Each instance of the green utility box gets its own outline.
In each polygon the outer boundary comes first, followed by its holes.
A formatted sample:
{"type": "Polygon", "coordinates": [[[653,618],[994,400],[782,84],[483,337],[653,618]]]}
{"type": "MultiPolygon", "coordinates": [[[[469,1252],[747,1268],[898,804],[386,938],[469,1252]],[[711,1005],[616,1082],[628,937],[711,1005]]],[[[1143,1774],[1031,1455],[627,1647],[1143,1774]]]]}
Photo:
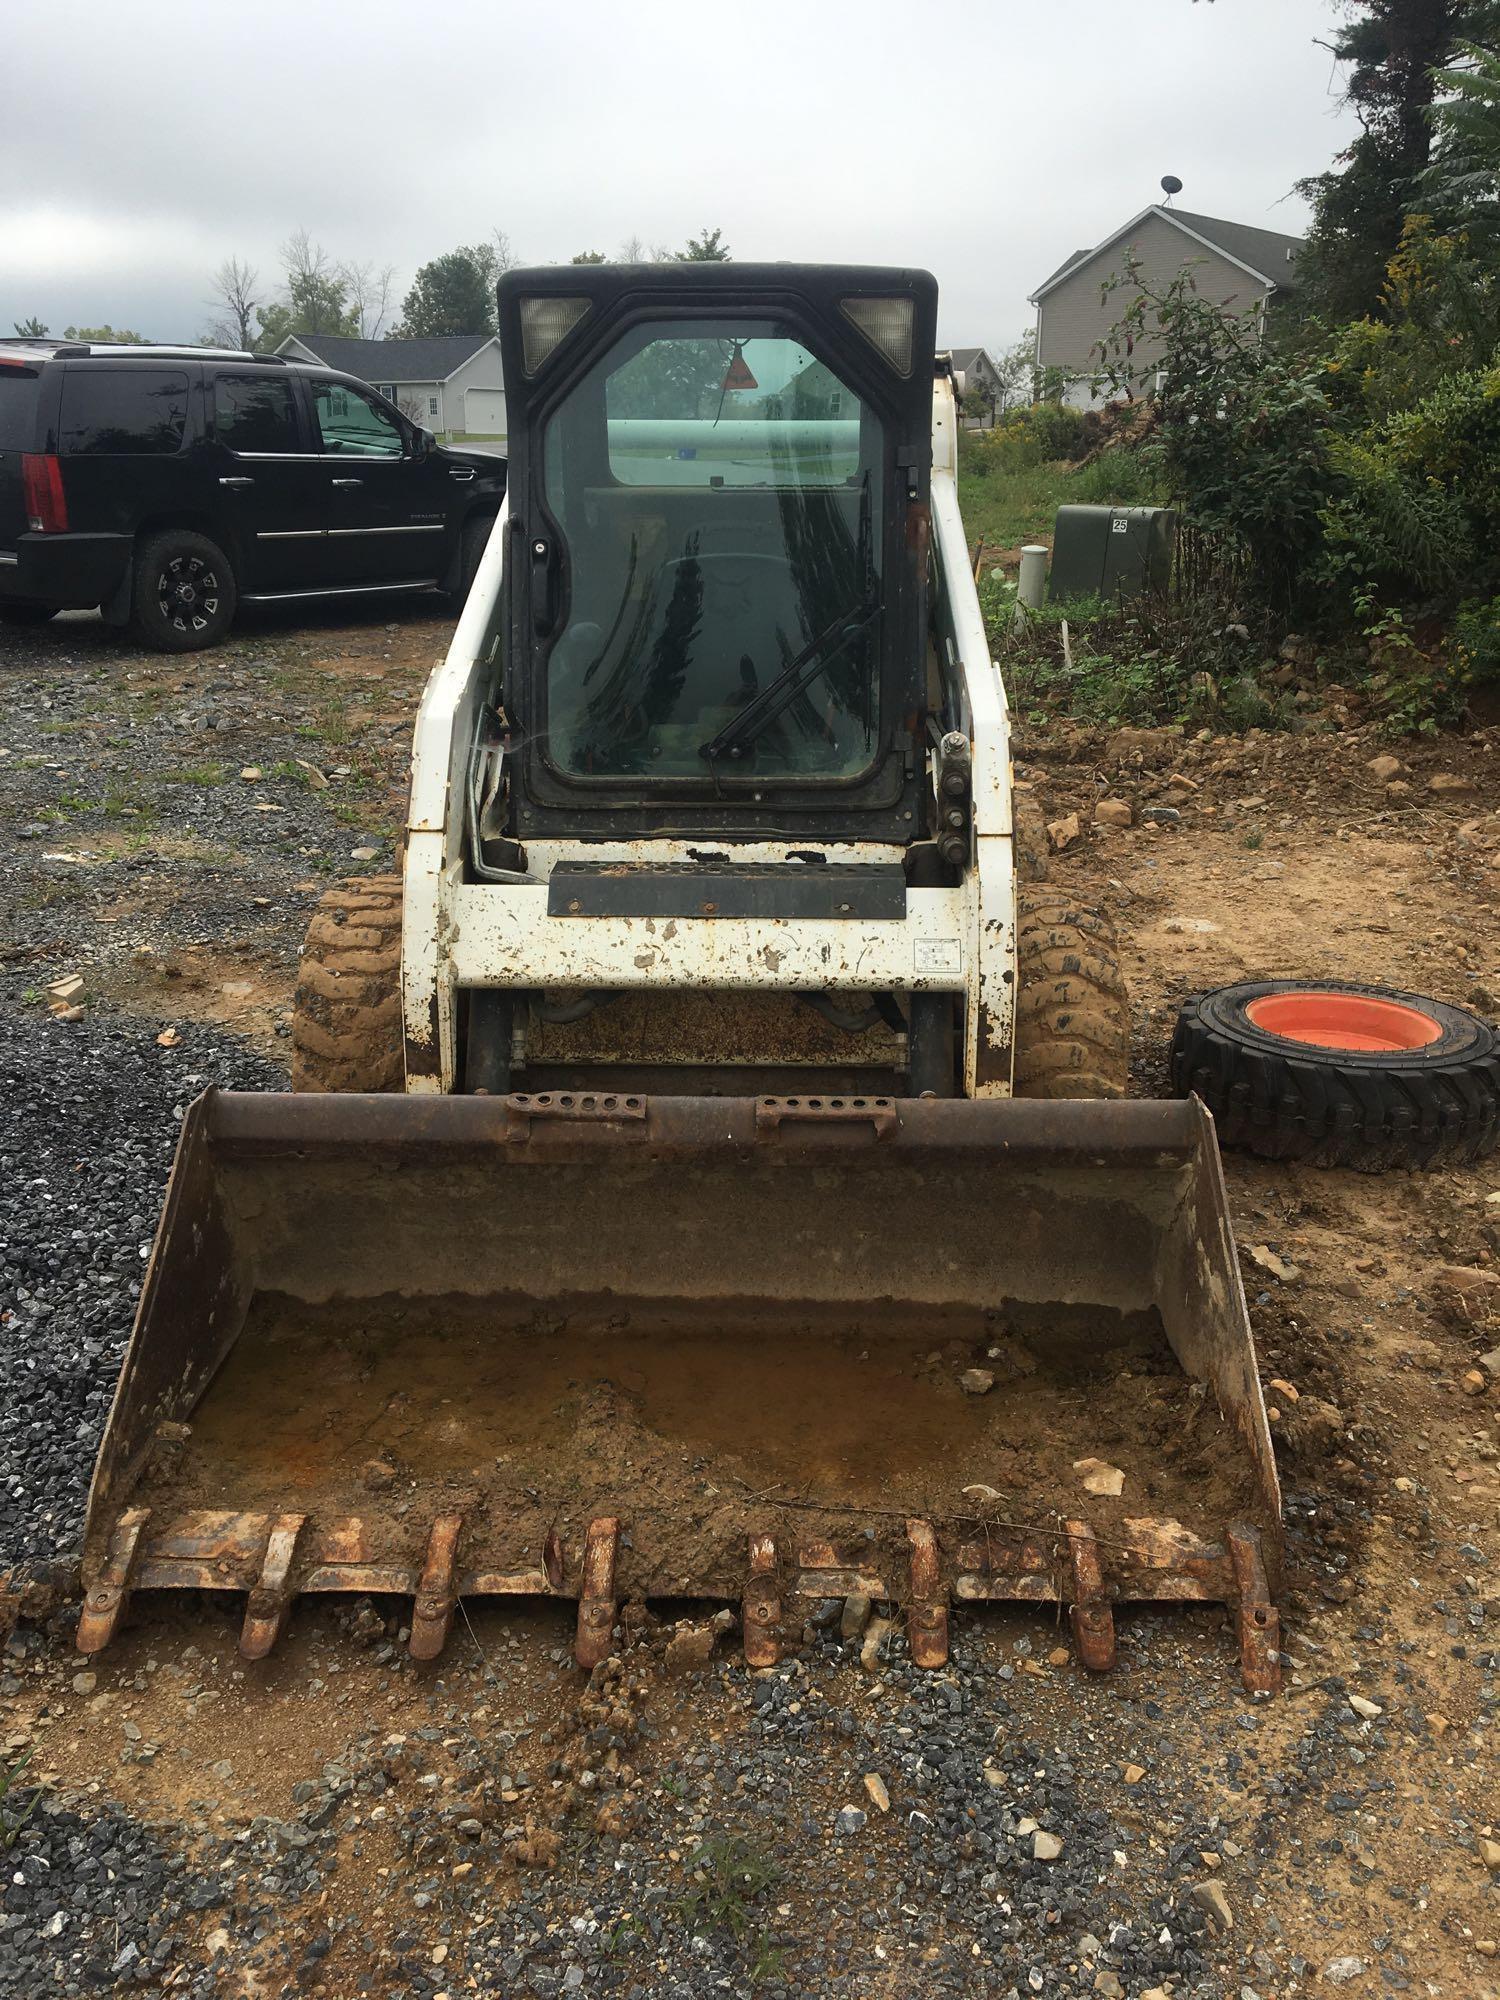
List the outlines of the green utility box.
{"type": "Polygon", "coordinates": [[[1109,600],[1148,589],[1165,590],[1170,582],[1177,522],[1176,510],[1163,507],[1113,507],[1106,505],[1065,505],[1057,512],[1049,591],[1050,600],[1056,604],[1089,596],[1109,600]]]}

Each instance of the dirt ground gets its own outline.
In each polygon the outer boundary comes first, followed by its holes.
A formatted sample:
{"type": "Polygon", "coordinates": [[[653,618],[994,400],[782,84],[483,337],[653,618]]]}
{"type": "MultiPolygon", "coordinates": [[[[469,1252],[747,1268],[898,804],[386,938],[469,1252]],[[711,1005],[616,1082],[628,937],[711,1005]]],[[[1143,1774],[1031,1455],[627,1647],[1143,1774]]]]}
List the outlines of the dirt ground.
{"type": "MultiPolygon", "coordinates": [[[[1121,1616],[1122,1668],[1111,1680],[1088,1680],[1041,1621],[993,1613],[958,1616],[967,1669],[984,1676],[1031,1630],[1036,1656],[1008,1690],[1038,1756],[1086,1737],[1102,1800],[1152,1845],[1161,1830],[1120,1772],[1148,1763],[1163,1795],[1195,1787],[1250,1713],[1255,1804],[1222,1802],[1239,1835],[1202,1860],[1236,1912],[1221,1948],[1225,1993],[1500,1993],[1500,1889],[1480,1843],[1500,1840],[1495,1728],[1500,1639],[1500,1384],[1478,1362],[1500,1342],[1500,1169],[1375,1178],[1229,1158],[1225,1171],[1288,1507],[1287,1692],[1249,1712],[1220,1614],[1121,1616]],[[1142,1751],[1141,1702],[1155,1708],[1152,1757],[1142,1751]]],[[[591,1706],[566,1658],[570,1622],[549,1606],[476,1607],[435,1676],[408,1666],[385,1614],[303,1608],[273,1659],[248,1667],[233,1652],[238,1605],[153,1607],[82,1678],[61,1642],[28,1667],[0,1713],[0,1745],[58,1793],[101,1798],[191,1846],[294,1811],[297,1787],[327,1767],[382,1768],[398,1811],[366,1804],[338,1837],[343,1866],[284,1922],[300,1938],[331,1931],[333,1950],[284,1986],[265,1968],[225,1974],[223,1993],[353,1993],[358,1970],[440,1910],[452,1993],[489,1990],[473,1952],[537,1865],[556,1864],[558,1924],[566,1923],[569,1843],[585,1802],[590,1848],[650,1811],[685,1748],[744,1732],[754,1683],[728,1668],[677,1678],[655,1631],[630,1669],[642,1688],[609,1777],[581,1801],[578,1758],[548,1787],[539,1771],[589,1734],[591,1706]],[[481,1866],[488,1900],[453,1902],[466,1861],[442,1854],[443,1893],[414,1916],[404,1809],[468,1795],[476,1746],[502,1732],[533,1746],[525,1788],[484,1766],[495,1817],[524,1827],[481,1866]]],[[[45,830],[6,842],[6,1004],[34,1009],[60,974],[82,973],[86,1009],[223,1025],[283,1063],[297,943],[315,893],[331,876],[387,865],[402,798],[407,727],[447,627],[417,614],[401,622],[264,630],[210,662],[136,656],[99,628],[63,620],[6,665],[23,710],[0,735],[8,821],[45,830]],[[180,770],[213,765],[201,811],[182,812],[180,770]]],[[[1052,877],[1099,902],[1118,922],[1135,1010],[1135,1089],[1163,1094],[1166,1044],[1183,995],[1241,977],[1287,975],[1381,981],[1495,1014],[1500,995],[1500,734],[1387,745],[1335,704],[1309,703],[1307,732],[1188,741],[1167,731],[1030,731],[1018,746],[1018,771],[1054,823],[1078,815],[1052,877]],[[1092,823],[1104,797],[1132,807],[1130,827],[1092,823]]],[[[879,1678],[854,1660],[830,1672],[861,1715],[880,1700],[879,1678]]],[[[818,1903],[791,1893],[777,1928],[790,1941],[818,1930],[818,1903]]],[[[920,1972],[894,1984],[873,1969],[849,1991],[919,1992],[920,1972]]],[[[205,1913],[194,1951],[210,1960],[226,1916],[205,1913]]],[[[679,1880],[685,1851],[662,1846],[659,1867],[679,1880]]]]}

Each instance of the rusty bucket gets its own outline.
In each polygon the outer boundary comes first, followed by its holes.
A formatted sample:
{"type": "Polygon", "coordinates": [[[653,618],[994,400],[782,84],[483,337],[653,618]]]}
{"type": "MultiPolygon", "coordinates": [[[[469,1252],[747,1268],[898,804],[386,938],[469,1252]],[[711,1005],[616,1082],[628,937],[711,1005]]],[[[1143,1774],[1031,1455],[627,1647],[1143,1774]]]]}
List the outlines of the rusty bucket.
{"type": "Polygon", "coordinates": [[[209,1091],[190,1108],[89,1499],[80,1648],[104,1647],[134,1593],[192,1588],[244,1593],[243,1653],[268,1653],[303,1592],[389,1592],[412,1599],[411,1652],[436,1656],[463,1597],[536,1593],[577,1601],[579,1662],[605,1655],[622,1598],[720,1597],[740,1604],[748,1659],[770,1664],[811,1601],[858,1594],[899,1606],[918,1662],[943,1663],[952,1605],[1011,1600],[1066,1607],[1084,1664],[1113,1663],[1115,1606],[1139,1600],[1219,1601],[1235,1612],[1247,1685],[1276,1684],[1279,1492],[1210,1118],[1196,1101],[1100,1103],[668,1097],[566,1092],[499,1099],[250,1095],[209,1091]]]}

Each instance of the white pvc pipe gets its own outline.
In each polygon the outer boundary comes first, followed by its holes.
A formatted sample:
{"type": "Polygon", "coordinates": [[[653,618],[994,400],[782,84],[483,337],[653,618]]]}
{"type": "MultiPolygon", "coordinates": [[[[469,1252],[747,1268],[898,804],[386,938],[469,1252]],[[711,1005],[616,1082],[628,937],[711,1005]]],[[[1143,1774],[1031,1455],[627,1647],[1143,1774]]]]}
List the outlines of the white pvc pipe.
{"type": "Polygon", "coordinates": [[[1025,611],[1041,609],[1044,598],[1048,550],[1042,545],[1023,545],[1021,552],[1015,622],[1017,630],[1023,625],[1025,611]]]}

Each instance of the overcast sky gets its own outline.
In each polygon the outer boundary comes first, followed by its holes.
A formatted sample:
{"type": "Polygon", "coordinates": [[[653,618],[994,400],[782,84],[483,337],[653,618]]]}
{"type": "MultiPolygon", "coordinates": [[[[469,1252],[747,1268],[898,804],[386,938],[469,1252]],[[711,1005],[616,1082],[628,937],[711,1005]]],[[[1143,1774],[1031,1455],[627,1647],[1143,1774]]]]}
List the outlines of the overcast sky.
{"type": "Polygon", "coordinates": [[[337,257],[396,264],[403,289],[418,263],[502,226],[526,261],[561,261],[588,247],[614,254],[629,235],[675,247],[704,225],[720,225],[736,257],[917,264],[938,274],[945,341],[1007,345],[1031,320],[1026,297],[1073,249],[1094,243],[1160,196],[1164,172],[1183,180],[1179,207],[1296,233],[1306,220],[1292,183],[1327,166],[1352,129],[1325,49],[1334,0],[978,0],[963,8],[851,0],[569,0],[562,6],[455,0],[427,9],[381,0],[275,8],[210,0],[138,10],[111,0],[54,0],[7,10],[0,87],[0,332],[33,313],[59,332],[69,323],[128,325],[159,339],[194,338],[209,319],[209,272],[230,253],[258,265],[265,293],[275,291],[278,243],[300,225],[337,257]]]}

